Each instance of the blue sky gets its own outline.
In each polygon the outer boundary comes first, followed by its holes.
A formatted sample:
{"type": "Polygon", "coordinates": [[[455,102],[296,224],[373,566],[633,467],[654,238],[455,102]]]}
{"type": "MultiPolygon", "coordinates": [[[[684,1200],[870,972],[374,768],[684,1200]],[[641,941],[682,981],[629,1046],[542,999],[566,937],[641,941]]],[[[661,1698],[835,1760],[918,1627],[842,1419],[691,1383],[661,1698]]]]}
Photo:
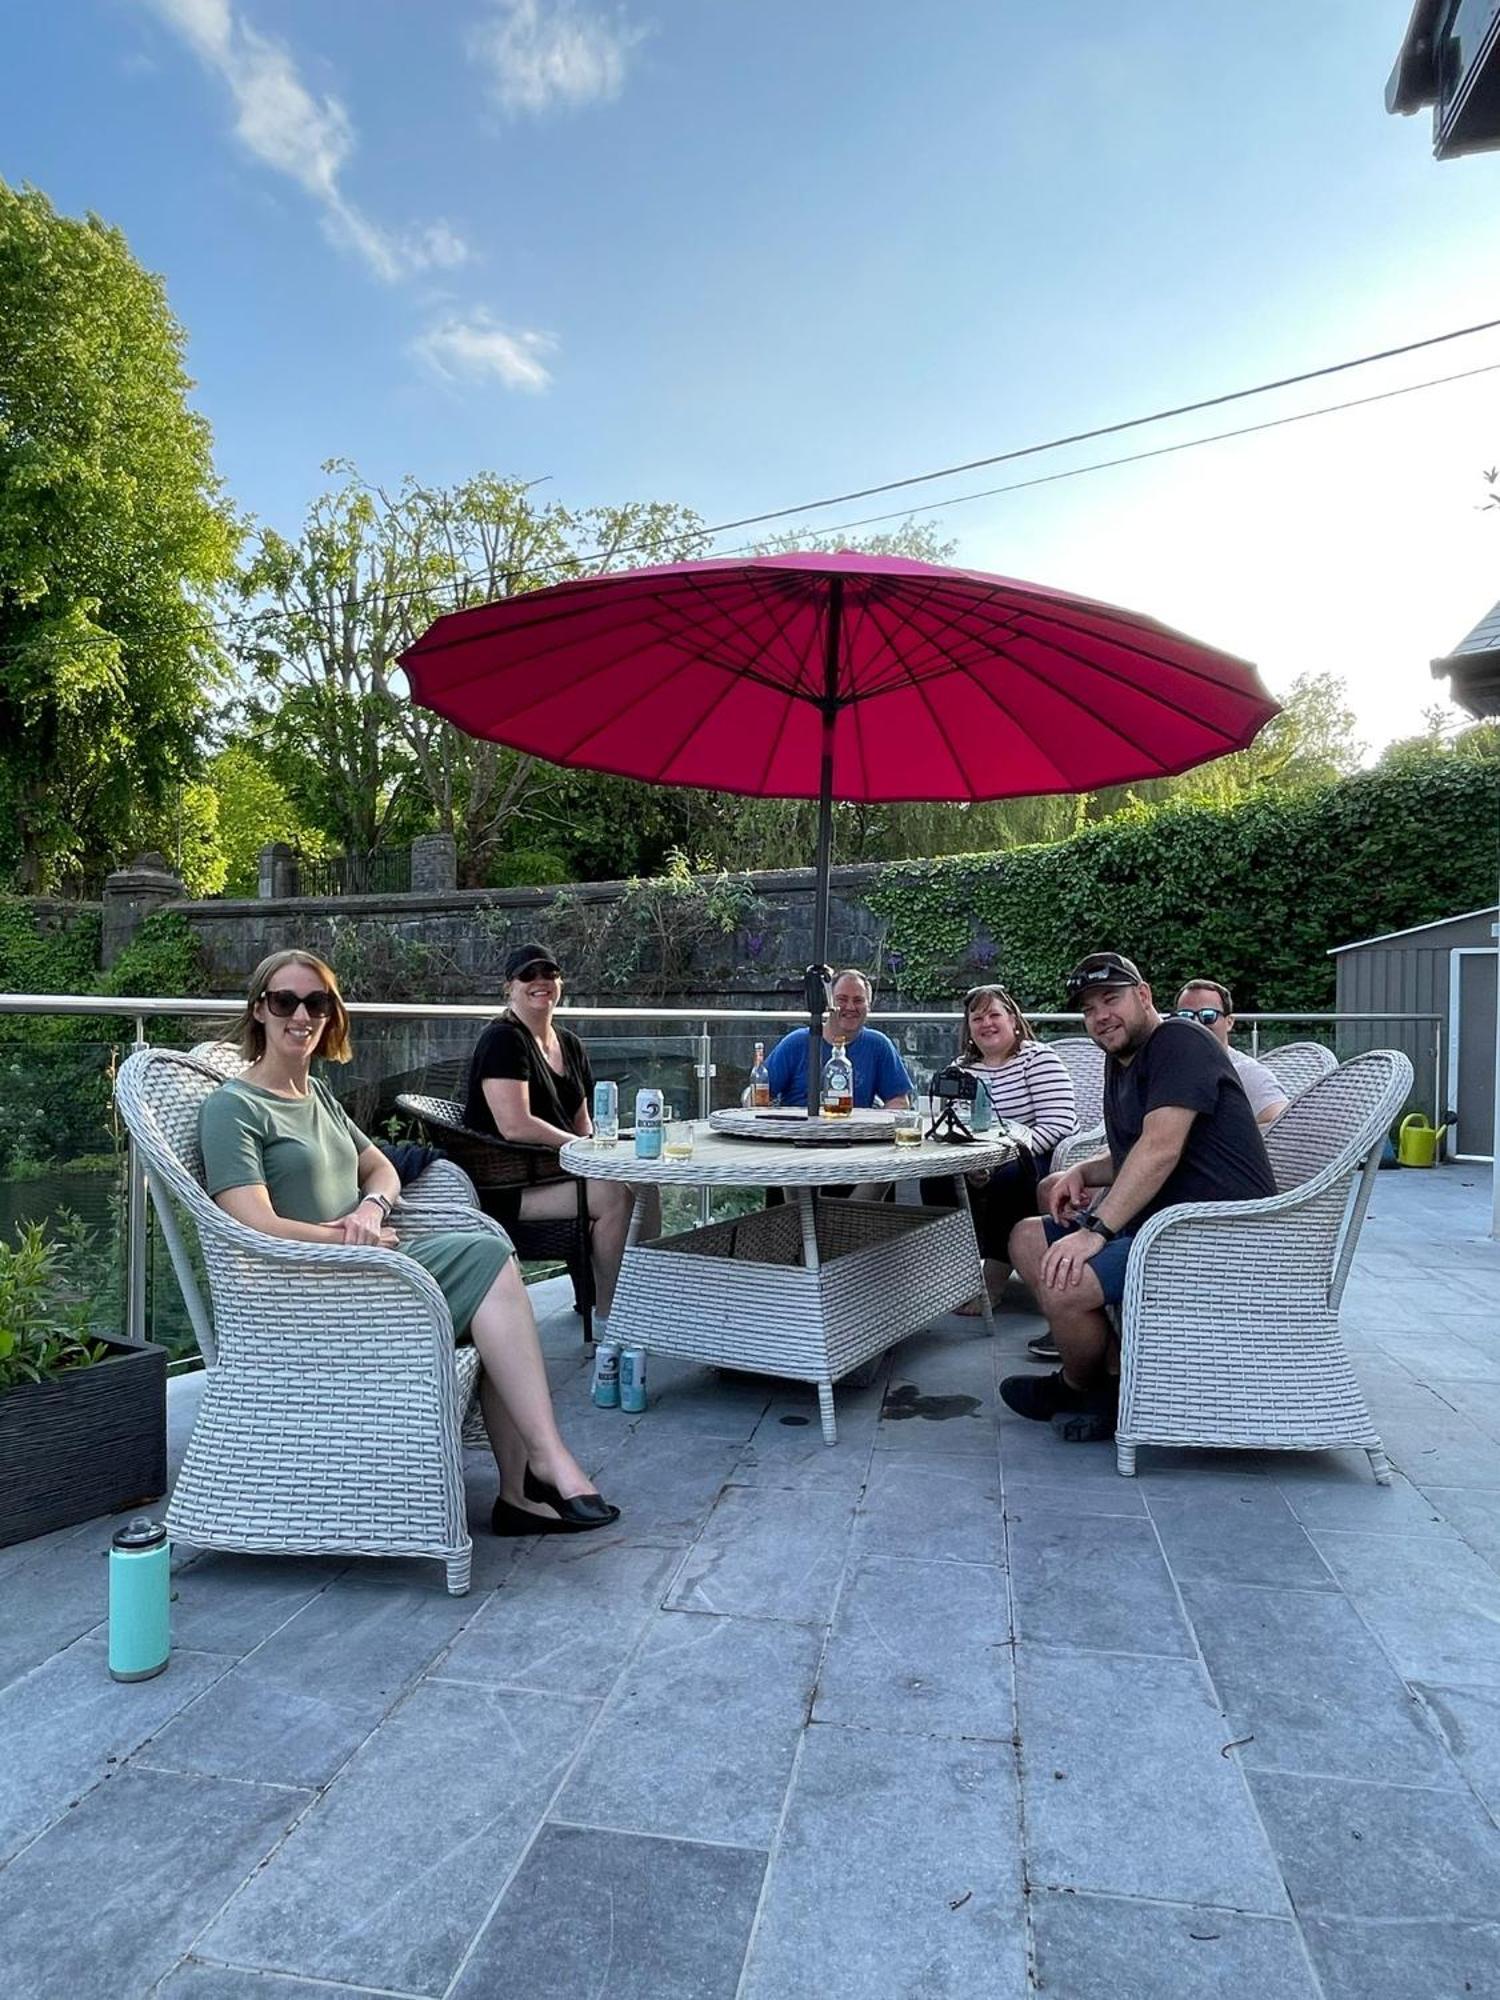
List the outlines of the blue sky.
{"type": "MultiPolygon", "coordinates": [[[[539,480],[568,505],[665,498],[723,520],[945,465],[1499,316],[1500,154],[1435,165],[1425,118],[1388,118],[1381,97],[1410,0],[1259,0],[1251,7],[1177,0],[640,0],[58,0],[8,10],[0,176],[40,186],[66,212],[98,211],[167,282],[231,496],[261,521],[294,532],[328,457],[351,457],[369,477],[451,481],[482,469],[539,480]]],[[[1257,660],[1273,689],[1312,669],[1344,673],[1370,745],[1413,727],[1438,692],[1426,669],[1500,596],[1500,515],[1482,513],[1483,469],[1500,461],[1500,372],[1303,425],[928,514],[968,563],[1130,603],[1257,660]]],[[[1051,471],[1500,361],[1500,332],[1240,407],[1039,460],[1008,475],[1051,471]]],[[[1004,469],[916,491],[921,507],[1004,481],[1004,469]]],[[[801,517],[826,528],[900,499],[801,517]]]]}

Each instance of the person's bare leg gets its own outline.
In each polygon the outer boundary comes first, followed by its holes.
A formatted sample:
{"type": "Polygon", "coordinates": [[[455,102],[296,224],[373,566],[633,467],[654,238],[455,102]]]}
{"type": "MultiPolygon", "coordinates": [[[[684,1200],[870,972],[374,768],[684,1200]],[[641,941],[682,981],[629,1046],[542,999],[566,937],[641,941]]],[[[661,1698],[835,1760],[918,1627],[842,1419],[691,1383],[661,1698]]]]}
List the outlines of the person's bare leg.
{"type": "Polygon", "coordinates": [[[480,1399],[501,1479],[504,1498],[512,1504],[541,1512],[553,1511],[532,1506],[515,1487],[528,1462],[539,1478],[554,1486],[564,1499],[597,1491],[566,1447],[558,1430],[534,1317],[516,1259],[510,1259],[498,1275],[471,1321],[470,1332],[485,1376],[480,1399]],[[518,1468],[515,1444],[518,1437],[522,1450],[518,1468]]]}
{"type": "MultiPolygon", "coordinates": [[[[595,1180],[588,1183],[587,1198],[590,1217],[596,1312],[606,1316],[611,1310],[630,1220],[633,1193],[648,1204],[642,1234],[660,1234],[660,1196],[654,1187],[635,1192],[628,1184],[595,1180]]],[[[521,1215],[528,1219],[567,1219],[576,1214],[576,1182],[553,1182],[527,1190],[522,1199],[521,1215]]]]}
{"type": "MultiPolygon", "coordinates": [[[[1012,1267],[1008,1261],[986,1257],[983,1262],[984,1277],[991,1305],[998,1305],[1011,1272],[1012,1267]]],[[[980,1316],[983,1311],[983,1304],[977,1296],[955,1309],[960,1316],[980,1316]]]]}
{"type": "Polygon", "coordinates": [[[1042,1218],[1025,1218],[1012,1231],[1008,1247],[1015,1270],[1032,1291],[1046,1320],[1062,1361],[1064,1379],[1073,1389],[1086,1389],[1109,1370],[1114,1334],[1103,1306],[1103,1297],[1094,1274],[1085,1267],[1076,1286],[1065,1289],[1043,1284],[1040,1268],[1048,1246],[1042,1218]]]}

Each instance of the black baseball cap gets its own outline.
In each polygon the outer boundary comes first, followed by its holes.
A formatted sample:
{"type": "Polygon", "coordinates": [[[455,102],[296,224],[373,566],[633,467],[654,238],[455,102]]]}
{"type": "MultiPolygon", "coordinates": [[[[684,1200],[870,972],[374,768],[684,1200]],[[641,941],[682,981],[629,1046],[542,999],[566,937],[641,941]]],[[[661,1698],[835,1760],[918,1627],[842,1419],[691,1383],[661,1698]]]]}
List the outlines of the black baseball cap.
{"type": "Polygon", "coordinates": [[[1067,976],[1066,990],[1069,1001],[1077,1001],[1087,993],[1144,984],[1142,975],[1133,961],[1115,952],[1101,952],[1088,955],[1079,962],[1067,976]]]}
{"type": "Polygon", "coordinates": [[[504,976],[509,979],[539,971],[561,976],[562,969],[553,956],[540,943],[522,943],[511,951],[505,963],[504,976]]]}

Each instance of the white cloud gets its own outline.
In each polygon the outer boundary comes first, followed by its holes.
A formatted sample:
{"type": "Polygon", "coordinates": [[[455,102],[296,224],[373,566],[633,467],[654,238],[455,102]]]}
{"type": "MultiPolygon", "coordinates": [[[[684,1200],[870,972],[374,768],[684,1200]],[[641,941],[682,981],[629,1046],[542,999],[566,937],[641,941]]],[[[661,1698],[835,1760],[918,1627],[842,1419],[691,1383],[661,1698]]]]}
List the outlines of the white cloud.
{"type": "Polygon", "coordinates": [[[631,53],[646,31],[628,25],[619,15],[607,16],[575,0],[493,0],[494,18],[475,30],[470,40],[473,53],[489,70],[492,91],[505,111],[542,114],[556,104],[575,106],[619,97],[631,53]]]}
{"type": "Polygon", "coordinates": [[[228,86],[236,108],[236,135],[253,156],[300,185],[319,205],[326,233],[335,241],[353,249],[377,276],[388,282],[433,266],[450,268],[466,260],[468,248],[453,227],[440,221],[400,238],[378,225],[344,194],[339,179],[355,148],[354,130],[348,113],[336,96],[318,98],[303,84],[291,53],[235,15],[231,0],[146,0],[228,86]]]}
{"type": "Polygon", "coordinates": [[[511,332],[481,308],[465,316],[452,315],[428,328],[413,344],[413,351],[436,373],[449,381],[472,381],[495,378],[508,388],[540,393],[550,385],[551,375],[542,358],[556,345],[550,335],[532,331],[511,332]]]}

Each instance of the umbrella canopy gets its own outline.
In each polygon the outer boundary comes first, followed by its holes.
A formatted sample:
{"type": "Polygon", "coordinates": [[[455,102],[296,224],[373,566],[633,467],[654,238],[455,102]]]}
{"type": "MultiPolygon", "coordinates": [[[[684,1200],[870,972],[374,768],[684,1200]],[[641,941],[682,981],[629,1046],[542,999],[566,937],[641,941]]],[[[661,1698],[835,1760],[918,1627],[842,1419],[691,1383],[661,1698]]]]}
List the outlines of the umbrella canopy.
{"type": "Polygon", "coordinates": [[[892,557],[803,553],[685,563],[577,580],[441,617],[402,657],[415,698],[462,728],[553,761],[655,782],[769,796],[820,797],[831,722],[832,796],[846,801],[971,800],[1078,791],[1171,774],[1245,746],[1277,709],[1251,666],[1140,615],[1040,586],[892,557]]]}
{"type": "MultiPolygon", "coordinates": [[[[1033,584],[894,557],[814,552],[694,561],[576,580],[441,617],[401,658],[415,698],[464,730],[559,763],[660,783],[753,795],[820,798],[814,958],[826,958],[832,801],[970,801],[1083,790],[1176,773],[1247,745],[1277,709],[1252,667],[1143,616],[1033,584]]],[[[820,1042],[810,973],[809,1097],[820,1042]]]]}

